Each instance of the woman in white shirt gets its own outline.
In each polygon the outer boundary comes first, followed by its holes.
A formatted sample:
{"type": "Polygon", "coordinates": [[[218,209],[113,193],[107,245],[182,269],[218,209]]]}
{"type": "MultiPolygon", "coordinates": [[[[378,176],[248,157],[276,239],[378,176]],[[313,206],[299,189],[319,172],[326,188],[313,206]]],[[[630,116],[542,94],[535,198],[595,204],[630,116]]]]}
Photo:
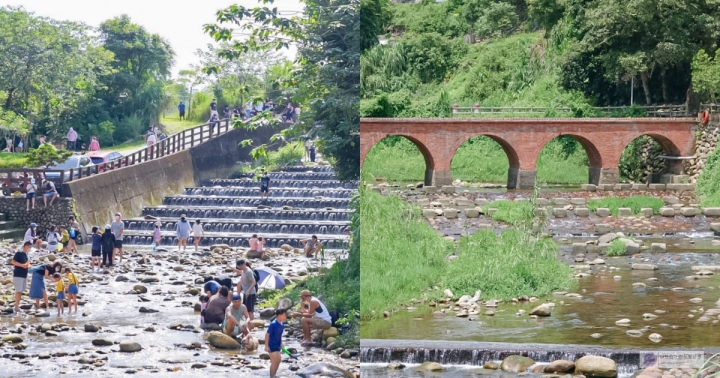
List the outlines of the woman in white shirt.
{"type": "Polygon", "coordinates": [[[199,251],[198,250],[198,247],[201,240],[205,235],[204,236],[204,231],[200,219],[198,219],[195,223],[192,228],[193,240],[194,238],[195,252],[199,251]]]}
{"type": "Polygon", "coordinates": [[[53,225],[47,235],[47,250],[50,252],[55,252],[57,249],[58,244],[61,242],[61,237],[58,233],[57,231],[57,227],[53,225]]]}
{"type": "Polygon", "coordinates": [[[36,208],[35,207],[35,196],[37,187],[35,183],[35,179],[31,179],[26,188],[26,198],[27,200],[26,211],[29,211],[31,202],[32,202],[32,209],[36,208]]]}
{"type": "Polygon", "coordinates": [[[147,154],[151,156],[153,155],[153,148],[152,146],[157,143],[157,138],[154,132],[152,132],[148,134],[146,143],[148,144],[147,154]]]}

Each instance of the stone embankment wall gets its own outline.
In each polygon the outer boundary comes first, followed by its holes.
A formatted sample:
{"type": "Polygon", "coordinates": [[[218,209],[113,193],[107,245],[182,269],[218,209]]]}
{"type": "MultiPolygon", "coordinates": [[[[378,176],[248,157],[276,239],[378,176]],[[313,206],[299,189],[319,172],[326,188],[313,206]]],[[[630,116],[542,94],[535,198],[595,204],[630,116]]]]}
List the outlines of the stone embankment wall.
{"type": "Polygon", "coordinates": [[[42,197],[36,199],[36,207],[34,210],[26,211],[26,199],[22,198],[0,197],[0,213],[7,214],[10,221],[16,221],[18,229],[27,229],[30,223],[37,223],[40,235],[44,235],[49,229],[50,225],[68,225],[68,219],[73,213],[72,199],[66,198],[57,198],[51,207],[45,209],[43,205],[43,201],[42,197]]]}
{"type": "Polygon", "coordinates": [[[102,226],[112,220],[114,212],[121,212],[124,218],[141,215],[143,207],[161,204],[165,197],[180,193],[187,187],[193,187],[203,180],[209,178],[226,177],[237,168],[239,162],[251,160],[249,153],[252,148],[239,146],[241,141],[251,138],[262,143],[267,142],[273,134],[278,133],[281,128],[270,128],[264,127],[254,130],[236,129],[192,148],[158,159],[69,182],[63,185],[63,193],[68,193],[75,201],[76,207],[81,219],[81,223],[88,232],[93,225],[102,226]]]}
{"type": "Polygon", "coordinates": [[[717,142],[720,135],[720,115],[712,115],[707,125],[703,125],[699,122],[700,128],[696,135],[696,139],[694,155],[697,158],[685,161],[685,171],[690,177],[691,182],[695,183],[702,171],[709,155],[714,151],[717,146],[717,142]]]}

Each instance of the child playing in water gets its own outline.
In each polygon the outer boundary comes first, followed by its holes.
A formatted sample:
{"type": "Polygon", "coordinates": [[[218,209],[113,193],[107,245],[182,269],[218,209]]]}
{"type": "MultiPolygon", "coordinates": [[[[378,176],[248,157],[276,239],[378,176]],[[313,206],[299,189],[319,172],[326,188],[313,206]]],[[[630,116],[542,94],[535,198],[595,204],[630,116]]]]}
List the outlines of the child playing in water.
{"type": "Polygon", "coordinates": [[[57,296],[57,305],[58,311],[57,315],[59,316],[64,313],[64,305],[63,301],[65,296],[65,288],[63,280],[61,274],[56,272],[52,275],[53,281],[57,282],[56,286],[57,296]]]}
{"type": "Polygon", "coordinates": [[[65,273],[68,280],[69,287],[68,290],[68,305],[69,313],[72,312],[72,308],[74,304],[76,314],[78,309],[77,298],[79,281],[75,274],[71,272],[71,268],[65,268],[65,273]]]}
{"type": "Polygon", "coordinates": [[[101,252],[102,240],[102,236],[99,232],[99,227],[93,227],[92,231],[91,262],[91,270],[96,269],[94,268],[100,269],[101,252]]]}
{"type": "Polygon", "coordinates": [[[201,240],[205,235],[204,234],[204,230],[200,219],[197,219],[195,223],[192,228],[193,239],[194,239],[195,252],[198,252],[198,246],[201,240]]]}
{"type": "Polygon", "coordinates": [[[154,246],[151,251],[155,251],[155,249],[160,245],[161,239],[161,235],[160,228],[161,224],[159,221],[155,223],[155,228],[153,234],[153,238],[154,246]]]}
{"type": "Polygon", "coordinates": [[[276,319],[269,325],[265,340],[265,349],[267,353],[269,353],[271,363],[270,368],[270,377],[274,377],[278,371],[281,360],[281,352],[283,348],[282,341],[282,336],[284,329],[284,322],[286,319],[286,310],[282,308],[276,310],[276,319]]]}
{"type": "Polygon", "coordinates": [[[209,302],[209,296],[205,295],[201,296],[200,295],[201,307],[201,325],[205,323],[205,310],[209,302]]]}

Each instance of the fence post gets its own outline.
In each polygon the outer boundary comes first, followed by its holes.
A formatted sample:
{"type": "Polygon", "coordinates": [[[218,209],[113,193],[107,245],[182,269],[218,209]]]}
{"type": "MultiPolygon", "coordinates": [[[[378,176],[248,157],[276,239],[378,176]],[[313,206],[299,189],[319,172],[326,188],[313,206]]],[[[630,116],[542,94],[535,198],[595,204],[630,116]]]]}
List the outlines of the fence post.
{"type": "Polygon", "coordinates": [[[455,114],[459,113],[458,112],[458,104],[454,104],[453,107],[452,113],[455,114]]]}
{"type": "Polygon", "coordinates": [[[477,104],[474,104],[474,113],[478,113],[480,112],[479,109],[479,104],[475,103],[477,104]]]}

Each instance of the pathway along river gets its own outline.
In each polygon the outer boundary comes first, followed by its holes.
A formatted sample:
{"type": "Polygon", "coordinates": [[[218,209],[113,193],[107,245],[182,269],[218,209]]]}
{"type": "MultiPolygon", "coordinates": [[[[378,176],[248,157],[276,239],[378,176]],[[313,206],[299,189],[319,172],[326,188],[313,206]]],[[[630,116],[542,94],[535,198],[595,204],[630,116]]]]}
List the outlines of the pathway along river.
{"type": "MultiPolygon", "coordinates": [[[[26,315],[11,316],[13,285],[8,280],[13,273],[9,265],[1,266],[0,337],[20,336],[22,342],[5,342],[0,345],[0,356],[5,358],[0,375],[17,377],[70,375],[117,376],[127,373],[157,376],[169,374],[187,376],[201,375],[259,377],[268,377],[269,361],[265,360],[263,347],[253,352],[220,350],[209,345],[204,332],[199,329],[199,305],[196,292],[202,289],[202,277],[209,275],[231,274],[226,267],[245,255],[248,239],[254,232],[268,239],[269,261],[254,260],[254,267],[267,266],[281,273],[287,280],[300,281],[317,271],[322,261],[303,257],[300,242],[314,234],[328,246],[324,266],[330,266],[337,257],[343,255],[349,226],[347,203],[356,183],[339,183],[328,167],[290,167],[286,171],[271,173],[271,199],[265,203],[259,199],[259,183],[248,177],[230,180],[212,180],[203,187],[186,189],[184,194],[166,198],[163,206],[145,208],[142,217],[126,220],[125,260],[113,273],[89,272],[89,249],[72,258],[61,253],[50,257],[31,252],[33,266],[56,258],[72,268],[80,278],[79,312],[56,317],[56,308],[35,313],[25,298],[26,315]],[[189,220],[202,219],[207,237],[198,254],[189,246],[187,252],[176,252],[175,224],[181,214],[187,214],[189,220]],[[162,223],[162,249],[153,253],[149,249],[152,224],[158,220],[162,223]],[[118,343],[125,340],[138,342],[143,350],[133,353],[119,352],[118,343]],[[94,346],[93,339],[109,341],[110,346],[94,346]],[[280,248],[285,243],[298,250],[285,251],[280,248]],[[209,248],[215,244],[228,244],[230,248],[209,248]]],[[[283,361],[280,376],[294,376],[318,361],[357,372],[358,358],[344,359],[318,348],[304,349],[299,346],[296,319],[286,326],[285,345],[299,352],[298,361],[283,361]]],[[[0,256],[9,261],[14,250],[0,245],[0,256]]],[[[253,336],[262,341],[266,331],[264,327],[253,330],[253,336]]],[[[55,284],[46,282],[49,294],[53,300],[55,284]]]]}
{"type": "MultiPolygon", "coordinates": [[[[627,376],[636,371],[637,361],[624,355],[628,350],[688,348],[697,350],[720,346],[717,330],[720,325],[720,274],[699,276],[693,265],[720,265],[720,243],[709,227],[711,219],[704,216],[688,217],[610,218],[593,215],[586,218],[574,217],[571,212],[568,218],[550,218],[547,226],[560,246],[559,258],[585,273],[574,288],[538,298],[536,302],[503,302],[494,307],[481,306],[480,314],[457,318],[451,307],[444,316],[434,316],[433,312],[442,309],[441,305],[434,307],[419,303],[414,311],[400,310],[389,318],[363,323],[361,327],[362,346],[362,371],[365,377],[395,376],[400,377],[424,377],[426,373],[415,372],[412,367],[427,360],[452,365],[442,376],[454,377],[487,375],[493,371],[480,369],[485,362],[502,360],[507,355],[536,350],[535,361],[548,362],[560,358],[573,359],[602,346],[609,349],[594,352],[603,355],[617,353],[620,376],[627,376]],[[632,256],[611,257],[586,252],[583,260],[577,260],[571,244],[599,239],[593,230],[592,224],[614,222],[615,231],[623,231],[648,246],[652,243],[666,242],[668,253],[651,253],[646,249],[632,256]],[[531,309],[546,301],[555,303],[551,316],[533,319],[528,315],[531,309]],[[549,351],[567,349],[566,354],[555,354],[535,348],[530,344],[556,344],[549,351]],[[409,367],[401,371],[389,371],[384,367],[390,362],[405,362],[409,367]],[[631,270],[632,263],[656,264],[658,270],[631,270]],[[663,339],[658,342],[650,341],[649,334],[658,333],[663,339]],[[410,353],[393,353],[393,348],[412,348],[410,353]],[[616,321],[624,318],[631,319],[628,326],[616,325],[616,321]],[[512,353],[483,353],[498,348],[512,353]],[[483,315],[489,309],[495,311],[493,316],[483,315]],[[599,258],[605,261],[598,264],[591,263],[599,258]],[[631,336],[626,331],[640,331],[631,336]]],[[[497,230],[508,227],[485,217],[468,219],[461,215],[459,219],[448,220],[442,217],[430,221],[431,225],[444,235],[458,237],[468,231],[473,232],[481,225],[488,224],[497,230]]],[[[489,200],[528,197],[529,193],[502,193],[477,194],[489,200]]],[[[542,197],[582,197],[580,192],[543,193],[542,197]]],[[[455,293],[459,296],[472,293],[455,293]]]]}

